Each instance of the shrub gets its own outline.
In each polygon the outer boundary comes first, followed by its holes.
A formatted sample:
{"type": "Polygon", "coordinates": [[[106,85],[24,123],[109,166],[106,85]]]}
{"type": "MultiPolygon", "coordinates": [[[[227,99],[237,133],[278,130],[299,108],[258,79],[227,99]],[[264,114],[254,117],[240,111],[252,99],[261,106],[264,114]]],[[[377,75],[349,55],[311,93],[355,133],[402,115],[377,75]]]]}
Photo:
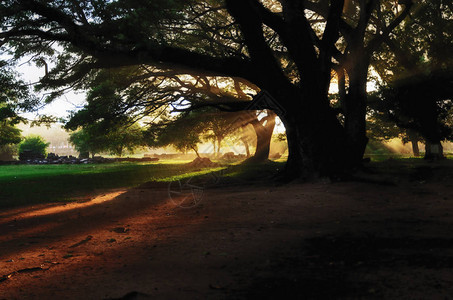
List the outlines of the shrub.
{"type": "Polygon", "coordinates": [[[21,160],[34,159],[38,159],[45,158],[46,154],[46,148],[51,144],[46,142],[41,136],[27,136],[19,145],[19,159],[21,160]]]}

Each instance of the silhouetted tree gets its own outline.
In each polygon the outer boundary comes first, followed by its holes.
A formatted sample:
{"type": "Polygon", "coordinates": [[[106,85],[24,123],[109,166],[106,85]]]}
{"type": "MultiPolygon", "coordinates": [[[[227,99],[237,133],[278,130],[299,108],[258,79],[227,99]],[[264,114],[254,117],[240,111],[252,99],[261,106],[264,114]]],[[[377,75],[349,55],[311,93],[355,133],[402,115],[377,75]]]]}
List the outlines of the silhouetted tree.
{"type": "Polygon", "coordinates": [[[438,159],[443,157],[442,147],[440,142],[446,139],[453,139],[452,125],[448,123],[449,117],[453,110],[453,77],[451,72],[432,72],[427,75],[421,75],[409,77],[394,82],[390,85],[382,88],[378,96],[381,102],[380,104],[381,111],[385,112],[388,119],[393,121],[399,126],[419,133],[423,138],[426,144],[425,158],[432,159],[438,159]]]}
{"type": "MultiPolygon", "coordinates": [[[[343,0],[321,1],[317,2],[293,0],[261,2],[257,0],[193,1],[116,1],[112,2],[64,1],[10,0],[0,4],[0,19],[4,25],[0,34],[1,43],[8,43],[19,57],[33,52],[41,62],[42,54],[55,54],[55,41],[65,51],[57,56],[57,64],[41,81],[40,88],[82,87],[94,69],[125,66],[149,65],[188,74],[193,72],[244,79],[269,92],[285,111],[280,117],[286,128],[289,150],[286,174],[290,176],[332,175],[343,172],[360,163],[367,140],[365,135],[366,79],[371,56],[382,42],[407,16],[413,1],[385,1],[371,0],[349,1],[346,8],[343,0]],[[330,105],[327,95],[333,69],[337,69],[340,78],[350,78],[342,86],[342,100],[344,111],[344,124],[340,123],[330,105]]],[[[57,90],[48,99],[58,96],[63,91],[57,90]]]]}
{"type": "Polygon", "coordinates": [[[383,50],[373,56],[373,66],[385,83],[381,90],[381,98],[385,98],[385,106],[387,113],[398,125],[411,131],[408,137],[415,137],[419,135],[425,140],[425,158],[443,158],[441,141],[451,137],[451,126],[447,121],[451,111],[453,95],[452,88],[452,81],[453,59],[451,55],[453,51],[453,6],[451,1],[445,0],[438,1],[420,1],[413,15],[402,27],[395,30],[396,36],[390,36],[386,37],[383,50]],[[384,86],[390,82],[390,86],[384,86]]]}

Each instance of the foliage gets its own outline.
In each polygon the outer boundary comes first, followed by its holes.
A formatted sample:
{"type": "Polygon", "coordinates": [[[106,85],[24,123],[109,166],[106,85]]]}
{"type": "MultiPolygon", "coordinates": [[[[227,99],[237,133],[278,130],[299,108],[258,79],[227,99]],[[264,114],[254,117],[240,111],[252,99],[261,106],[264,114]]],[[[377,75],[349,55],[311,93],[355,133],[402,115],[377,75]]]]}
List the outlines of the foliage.
{"type": "Polygon", "coordinates": [[[10,124],[10,122],[4,120],[0,122],[0,161],[8,161],[13,160],[13,156],[17,154],[17,144],[21,142],[22,138],[21,134],[21,130],[10,124]]]}
{"type": "Polygon", "coordinates": [[[125,150],[129,151],[131,154],[136,148],[144,145],[144,137],[142,128],[136,123],[130,125],[120,126],[109,132],[106,137],[108,145],[108,149],[110,153],[115,155],[122,156],[125,150]]]}
{"type": "Polygon", "coordinates": [[[439,0],[437,1],[419,1],[413,13],[412,17],[406,21],[402,27],[395,29],[398,39],[393,36],[388,38],[383,46],[383,50],[374,54],[373,61],[373,66],[380,76],[385,82],[391,82],[395,80],[401,80],[408,76],[421,75],[453,68],[453,59],[451,55],[453,48],[453,24],[451,21],[453,17],[453,5],[451,1],[447,0],[439,0]]]}
{"type": "Polygon", "coordinates": [[[286,142],[287,138],[286,140],[286,134],[284,133],[279,133],[275,135],[274,136],[274,140],[278,142],[286,142]]]}
{"type": "Polygon", "coordinates": [[[117,124],[109,128],[105,128],[99,124],[95,124],[91,125],[88,125],[81,129],[71,134],[69,140],[75,147],[78,152],[83,153],[89,152],[94,156],[95,154],[103,152],[108,152],[113,155],[122,156],[125,150],[132,152],[137,148],[144,145],[144,139],[141,127],[137,124],[117,124]]]}
{"type": "MultiPolygon", "coordinates": [[[[221,150],[222,142],[227,136],[230,136],[238,131],[240,127],[244,125],[241,119],[241,113],[231,113],[215,111],[211,109],[198,112],[200,120],[204,129],[202,136],[205,141],[210,141],[217,146],[213,149],[216,155],[219,155],[221,150]]],[[[229,142],[234,142],[233,140],[229,142]]],[[[237,138],[236,142],[238,142],[237,138]]]]}
{"type": "Polygon", "coordinates": [[[158,125],[150,128],[148,132],[148,137],[152,137],[147,140],[149,146],[154,147],[163,147],[171,145],[175,147],[178,151],[185,152],[192,150],[199,156],[197,144],[201,142],[200,135],[204,130],[203,124],[200,121],[200,116],[193,112],[189,111],[180,114],[173,120],[168,120],[163,121],[158,125]]]}
{"type": "Polygon", "coordinates": [[[11,144],[16,144],[20,143],[21,139],[21,130],[12,125],[7,121],[0,121],[0,146],[11,144]]]}
{"type": "Polygon", "coordinates": [[[451,138],[452,101],[453,91],[451,84],[451,70],[453,70],[453,61],[450,54],[453,50],[452,34],[453,30],[453,6],[451,1],[445,0],[437,1],[422,1],[418,2],[411,18],[405,21],[402,27],[394,29],[397,37],[391,35],[386,39],[381,51],[376,53],[372,59],[374,69],[379,73],[381,85],[378,92],[373,95],[369,104],[369,127],[374,136],[379,135],[383,137],[401,137],[403,142],[412,141],[415,153],[417,149],[416,142],[424,139],[426,144],[440,144],[441,140],[451,138]]]}
{"type": "Polygon", "coordinates": [[[426,75],[424,74],[413,76],[400,80],[381,88],[373,97],[373,106],[375,110],[375,116],[380,115],[382,120],[379,124],[384,124],[390,121],[402,128],[413,130],[417,132],[426,140],[435,142],[447,139],[453,140],[453,133],[450,121],[453,110],[453,104],[452,100],[453,92],[453,78],[450,72],[432,72],[426,75]]]}
{"type": "Polygon", "coordinates": [[[31,93],[29,86],[25,84],[22,80],[18,79],[19,77],[18,73],[12,70],[12,68],[8,62],[0,60],[0,122],[8,122],[8,125],[14,125],[24,120],[17,113],[24,112],[33,111],[39,103],[38,99],[31,93]]]}
{"type": "Polygon", "coordinates": [[[123,101],[122,96],[118,91],[124,87],[124,81],[127,81],[126,76],[133,76],[126,73],[127,69],[112,71],[101,71],[95,79],[90,84],[86,99],[87,105],[86,103],[82,109],[72,113],[69,120],[65,124],[66,129],[76,130],[77,128],[99,123],[105,128],[111,127],[118,123],[123,123],[132,118],[132,113],[129,111],[127,115],[124,111],[125,107],[122,105],[123,101]]]}
{"type": "MultiPolygon", "coordinates": [[[[232,91],[237,78],[268,92],[285,111],[281,116],[289,134],[290,156],[288,161],[297,175],[307,172],[330,174],[360,162],[365,148],[366,80],[370,59],[385,39],[406,19],[414,5],[413,1],[260,1],[256,0],[162,1],[69,1],[61,0],[49,2],[29,0],[25,1],[4,1],[0,6],[0,20],[3,25],[0,35],[1,42],[10,47],[17,57],[33,54],[36,62],[44,66],[51,55],[56,64],[40,82],[39,88],[52,90],[49,100],[60,94],[62,89],[91,87],[100,70],[115,67],[134,67],[136,76],[125,78],[126,85],[115,91],[114,95],[120,94],[122,99],[138,100],[137,107],[143,107],[142,100],[157,103],[179,101],[181,92],[190,91],[187,99],[198,103],[211,100],[231,100],[231,94],[217,90],[210,82],[222,77],[230,78],[229,88],[219,90],[232,91]],[[344,123],[338,121],[327,101],[327,94],[333,71],[337,72],[342,88],[344,123]],[[150,97],[148,85],[140,85],[145,80],[151,81],[152,91],[158,91],[158,97],[150,97]],[[170,78],[178,85],[167,84],[162,77],[170,78]],[[330,152],[333,143],[340,155],[330,152]],[[206,97],[213,94],[217,97],[206,97]]],[[[108,97],[116,108],[122,106],[117,97],[108,97]]],[[[229,109],[247,106],[243,101],[236,101],[229,109]]],[[[238,98],[251,100],[243,91],[234,93],[238,98]]]]}
{"type": "Polygon", "coordinates": [[[174,146],[178,151],[185,152],[192,150],[198,155],[198,144],[202,142],[210,142],[215,143],[214,151],[217,155],[220,151],[222,142],[225,138],[238,130],[242,124],[240,120],[240,114],[236,113],[220,112],[210,107],[206,107],[195,110],[188,110],[178,114],[174,117],[168,116],[159,124],[150,127],[149,132],[153,134],[154,138],[149,139],[149,145],[153,147],[162,147],[170,145],[174,146]]]}
{"type": "Polygon", "coordinates": [[[18,148],[19,156],[20,157],[45,157],[47,153],[47,150],[46,150],[49,145],[42,137],[30,135],[30,136],[25,137],[23,141],[19,144],[19,150],[18,148]]]}
{"type": "Polygon", "coordinates": [[[13,152],[14,154],[14,149],[6,145],[17,144],[21,141],[21,130],[15,127],[20,122],[26,121],[19,115],[19,113],[33,110],[37,103],[37,99],[30,94],[30,90],[23,81],[17,79],[19,75],[10,68],[7,62],[0,60],[0,146],[2,149],[0,152],[10,157],[13,152]]]}
{"type": "Polygon", "coordinates": [[[77,131],[70,134],[69,140],[74,146],[77,151],[83,156],[84,153],[90,153],[94,156],[95,154],[100,152],[102,151],[102,147],[101,146],[97,141],[95,135],[94,137],[89,134],[88,130],[87,130],[82,129],[77,131]]]}

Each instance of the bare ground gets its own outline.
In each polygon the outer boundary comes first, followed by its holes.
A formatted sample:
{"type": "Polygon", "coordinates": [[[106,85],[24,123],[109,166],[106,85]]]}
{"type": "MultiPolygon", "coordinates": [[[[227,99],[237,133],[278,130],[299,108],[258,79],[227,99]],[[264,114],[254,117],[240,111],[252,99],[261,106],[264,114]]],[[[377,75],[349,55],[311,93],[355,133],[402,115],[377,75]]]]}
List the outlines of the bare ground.
{"type": "Polygon", "coordinates": [[[366,175],[370,182],[358,182],[290,184],[277,187],[260,184],[221,184],[205,191],[202,203],[194,209],[180,209],[169,202],[165,184],[149,183],[133,189],[103,191],[67,205],[42,205],[9,210],[0,212],[0,299],[271,299],[453,299],[453,168],[450,162],[445,166],[441,164],[427,164],[414,168],[394,167],[382,174],[366,175]]]}

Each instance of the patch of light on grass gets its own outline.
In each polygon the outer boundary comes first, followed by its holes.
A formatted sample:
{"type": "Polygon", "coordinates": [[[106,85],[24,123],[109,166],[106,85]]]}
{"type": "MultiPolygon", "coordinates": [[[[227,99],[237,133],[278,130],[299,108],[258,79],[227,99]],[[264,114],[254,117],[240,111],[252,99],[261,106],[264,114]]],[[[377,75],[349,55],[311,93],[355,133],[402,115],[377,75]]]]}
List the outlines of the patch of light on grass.
{"type": "Polygon", "coordinates": [[[212,168],[191,172],[185,172],[182,174],[160,178],[156,178],[153,180],[160,182],[169,182],[179,180],[188,179],[186,178],[194,177],[207,174],[216,172],[220,172],[222,170],[226,169],[226,167],[220,167],[216,168],[212,168]]]}

